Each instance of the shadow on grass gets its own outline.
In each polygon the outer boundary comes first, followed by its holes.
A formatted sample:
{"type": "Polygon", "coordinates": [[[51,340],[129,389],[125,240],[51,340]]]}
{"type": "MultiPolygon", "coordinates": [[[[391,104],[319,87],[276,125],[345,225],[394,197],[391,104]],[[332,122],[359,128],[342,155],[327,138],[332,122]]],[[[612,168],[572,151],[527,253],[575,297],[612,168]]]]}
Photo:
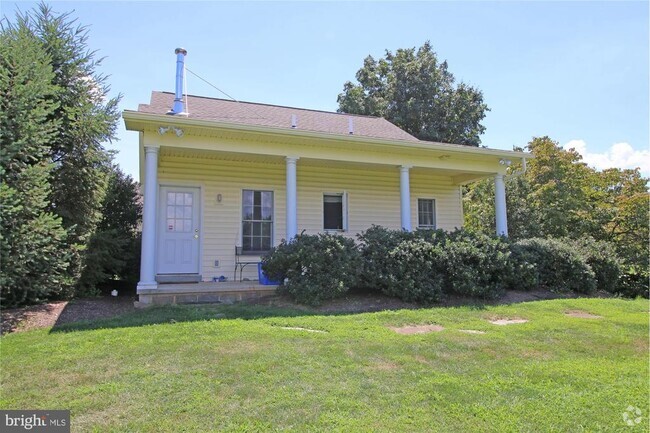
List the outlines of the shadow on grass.
{"type": "Polygon", "coordinates": [[[63,313],[49,333],[69,332],[89,330],[145,326],[149,325],[214,320],[240,319],[251,320],[274,317],[325,316],[335,316],[359,314],[390,310],[453,307],[462,307],[479,310],[485,309],[490,303],[482,302],[474,299],[469,302],[453,302],[448,304],[420,305],[407,304],[400,301],[394,302],[386,302],[381,299],[392,299],[383,296],[368,297],[368,294],[356,293],[345,298],[332,301],[320,308],[289,305],[274,305],[273,301],[268,304],[243,302],[230,305],[222,304],[194,304],[155,306],[143,309],[134,309],[112,317],[76,321],[60,320],[66,317],[63,313]]]}
{"type": "Polygon", "coordinates": [[[236,319],[253,320],[270,317],[292,317],[312,315],[334,315],[347,314],[340,312],[325,312],[311,311],[294,308],[287,308],[239,303],[234,305],[214,304],[199,305],[195,304],[181,305],[156,306],[134,311],[110,318],[63,323],[58,322],[51,328],[50,333],[69,332],[89,330],[145,326],[150,325],[199,321],[236,319]]]}

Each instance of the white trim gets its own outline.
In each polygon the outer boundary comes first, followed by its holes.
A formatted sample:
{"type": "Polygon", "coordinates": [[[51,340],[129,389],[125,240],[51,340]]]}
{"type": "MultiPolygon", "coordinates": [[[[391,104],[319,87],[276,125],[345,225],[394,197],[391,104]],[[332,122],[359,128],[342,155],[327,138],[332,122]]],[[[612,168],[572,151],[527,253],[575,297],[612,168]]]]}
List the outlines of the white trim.
{"type": "Polygon", "coordinates": [[[429,196],[430,197],[423,197],[419,196],[421,197],[416,197],[415,206],[416,208],[417,228],[420,229],[437,230],[438,228],[437,201],[437,198],[429,196]],[[433,209],[434,227],[422,226],[420,219],[419,208],[419,200],[433,200],[433,209]]]}
{"type": "Polygon", "coordinates": [[[239,194],[239,229],[236,235],[235,246],[243,246],[243,191],[247,190],[251,191],[272,192],[272,207],[271,244],[271,248],[276,246],[275,238],[276,230],[276,196],[277,194],[275,188],[270,188],[262,186],[258,186],[254,187],[241,187],[239,194]]]}
{"type": "Polygon", "coordinates": [[[327,233],[344,233],[349,232],[348,205],[349,196],[348,191],[345,190],[336,192],[326,191],[321,191],[321,226],[322,232],[327,233]],[[324,218],[325,214],[324,207],[324,198],[326,195],[331,196],[338,196],[342,197],[342,220],[343,228],[342,230],[334,229],[325,229],[324,224],[325,223],[324,218]]]}

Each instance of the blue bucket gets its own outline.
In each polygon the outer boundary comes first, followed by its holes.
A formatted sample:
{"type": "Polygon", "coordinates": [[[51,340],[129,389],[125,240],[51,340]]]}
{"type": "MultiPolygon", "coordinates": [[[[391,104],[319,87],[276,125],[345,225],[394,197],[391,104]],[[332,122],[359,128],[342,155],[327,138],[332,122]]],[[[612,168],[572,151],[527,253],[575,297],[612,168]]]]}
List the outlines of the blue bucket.
{"type": "Polygon", "coordinates": [[[269,279],[262,269],[262,263],[258,263],[258,275],[259,283],[262,285],[279,285],[280,283],[269,279]]]}

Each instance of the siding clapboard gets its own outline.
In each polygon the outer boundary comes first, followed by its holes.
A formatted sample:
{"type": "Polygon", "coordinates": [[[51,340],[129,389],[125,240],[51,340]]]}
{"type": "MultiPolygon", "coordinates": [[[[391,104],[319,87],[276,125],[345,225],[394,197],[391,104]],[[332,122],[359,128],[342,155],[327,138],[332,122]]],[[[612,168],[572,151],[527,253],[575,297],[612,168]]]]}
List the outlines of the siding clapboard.
{"type": "MultiPolygon", "coordinates": [[[[285,206],[286,200],[285,167],[283,163],[237,161],[187,156],[175,156],[162,154],[159,163],[159,184],[181,186],[192,185],[201,187],[203,200],[201,273],[205,281],[223,275],[232,280],[234,268],[234,246],[240,243],[241,233],[241,213],[242,189],[270,190],[274,192],[274,245],[278,244],[285,235],[285,206]],[[213,265],[216,259],[221,263],[218,268],[213,265]],[[222,201],[216,200],[219,194],[222,201]]],[[[323,231],[323,193],[348,193],[348,232],[344,234],[351,237],[375,224],[394,229],[400,229],[400,198],[399,169],[395,167],[361,165],[357,167],[299,161],[297,167],[298,231],[313,234],[323,231]]],[[[417,198],[432,198],[436,200],[436,219],[438,228],[449,230],[462,226],[462,206],[459,187],[453,184],[450,177],[437,174],[434,170],[411,170],[410,182],[412,226],[417,227],[417,198]]],[[[257,279],[257,270],[248,265],[244,273],[245,278],[257,279]]]]}

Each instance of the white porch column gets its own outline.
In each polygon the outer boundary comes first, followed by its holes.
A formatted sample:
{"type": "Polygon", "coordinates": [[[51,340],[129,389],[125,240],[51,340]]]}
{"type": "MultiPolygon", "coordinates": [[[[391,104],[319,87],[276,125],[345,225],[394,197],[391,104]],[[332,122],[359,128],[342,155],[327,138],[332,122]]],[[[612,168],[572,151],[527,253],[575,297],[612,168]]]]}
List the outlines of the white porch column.
{"type": "Polygon", "coordinates": [[[409,174],[410,166],[400,166],[400,199],[401,221],[401,226],[403,230],[410,231],[412,230],[411,221],[410,196],[410,181],[409,174]]]}
{"type": "Polygon", "coordinates": [[[287,242],[297,235],[297,186],[296,163],[299,158],[295,157],[286,157],[286,237],[287,242]]]}
{"type": "Polygon", "coordinates": [[[142,232],[141,260],[140,279],[138,285],[138,289],[145,288],[153,288],[157,287],[155,276],[156,244],[156,222],[158,190],[157,185],[158,180],[157,175],[159,148],[154,146],[145,146],[144,197],[142,232]]]}
{"type": "Polygon", "coordinates": [[[506,199],[504,175],[498,173],[495,177],[495,206],[496,228],[496,232],[498,236],[508,236],[507,222],[506,199]]]}

